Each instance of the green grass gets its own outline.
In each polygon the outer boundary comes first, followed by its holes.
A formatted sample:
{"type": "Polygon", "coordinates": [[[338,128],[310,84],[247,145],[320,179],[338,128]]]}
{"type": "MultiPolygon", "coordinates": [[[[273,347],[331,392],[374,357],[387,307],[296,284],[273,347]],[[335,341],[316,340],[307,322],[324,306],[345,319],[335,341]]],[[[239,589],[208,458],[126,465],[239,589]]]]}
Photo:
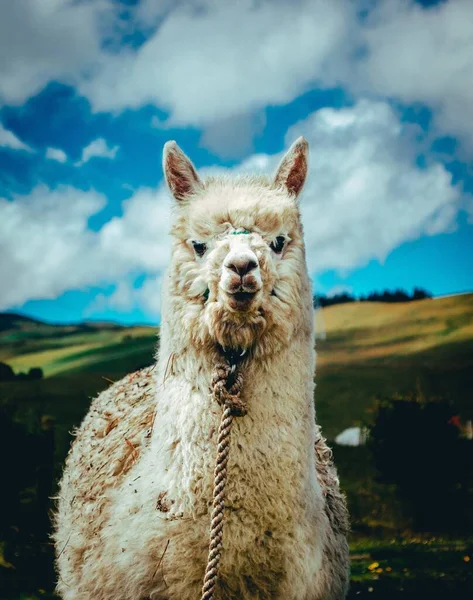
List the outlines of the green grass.
{"type": "MultiPolygon", "coordinates": [[[[473,416],[473,403],[470,391],[473,387],[473,294],[450,298],[399,304],[359,303],[329,307],[322,312],[328,339],[317,341],[316,410],[325,435],[331,440],[346,427],[370,421],[377,399],[397,393],[404,393],[420,387],[426,395],[445,395],[454,402],[465,417],[473,416]]],[[[152,362],[156,345],[156,328],[89,324],[74,326],[56,326],[28,320],[9,319],[0,330],[0,360],[5,360],[18,372],[40,365],[47,378],[36,388],[47,409],[55,416],[59,427],[70,429],[82,419],[92,397],[107,385],[101,375],[116,380],[127,373],[152,362]]],[[[26,405],[37,405],[30,383],[16,382],[5,386],[0,382],[0,398],[7,396],[26,405]]]]}
{"type": "MultiPolygon", "coordinates": [[[[428,536],[424,538],[411,538],[384,540],[375,540],[367,538],[352,539],[350,544],[351,566],[351,587],[348,599],[353,600],[360,598],[379,598],[383,600],[416,600],[420,598],[429,598],[429,600],[443,600],[450,597],[454,600],[470,600],[473,583],[473,539],[458,540],[428,536]]],[[[9,596],[9,600],[52,600],[58,597],[43,589],[9,596]]],[[[0,551],[0,580],[14,577],[12,569],[2,561],[0,551]]]]}
{"type": "Polygon", "coordinates": [[[368,539],[352,540],[351,545],[351,592],[348,598],[379,598],[383,600],[416,598],[442,599],[450,597],[455,600],[466,600],[471,597],[473,586],[473,539],[460,540],[426,537],[422,538],[379,540],[368,539]]]}
{"type": "MultiPolygon", "coordinates": [[[[473,298],[471,294],[440,300],[429,300],[398,305],[362,304],[333,306],[323,311],[327,339],[317,341],[316,412],[325,436],[332,439],[346,427],[370,422],[378,399],[419,389],[427,396],[445,396],[453,401],[463,419],[473,417],[473,298]]],[[[156,345],[156,329],[89,324],[82,326],[59,327],[0,315],[0,359],[12,365],[16,372],[39,366],[45,371],[45,380],[0,382],[0,403],[9,403],[16,408],[15,418],[34,432],[42,415],[52,415],[55,420],[55,468],[58,477],[71,440],[70,431],[81,422],[94,396],[127,373],[152,363],[156,345]]],[[[334,452],[342,487],[347,494],[353,529],[351,540],[352,586],[349,599],[371,598],[416,600],[420,598],[461,600],[473,597],[473,544],[471,540],[413,537],[393,486],[378,484],[367,448],[335,448],[334,452]]],[[[48,590],[40,592],[31,584],[29,594],[19,592],[28,588],[19,582],[18,594],[10,596],[12,600],[52,598],[48,590]]],[[[15,573],[0,561],[0,588],[3,576],[15,579],[15,573]]]]}

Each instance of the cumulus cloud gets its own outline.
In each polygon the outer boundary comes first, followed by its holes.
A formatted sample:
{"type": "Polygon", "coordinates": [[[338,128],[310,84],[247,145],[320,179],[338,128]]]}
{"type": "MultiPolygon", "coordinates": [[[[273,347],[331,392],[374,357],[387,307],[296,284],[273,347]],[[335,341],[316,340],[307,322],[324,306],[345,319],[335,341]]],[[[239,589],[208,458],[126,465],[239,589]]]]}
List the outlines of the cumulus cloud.
{"type": "MultiPolygon", "coordinates": [[[[415,165],[415,150],[412,139],[404,132],[396,114],[388,104],[364,100],[349,109],[321,109],[288,131],[287,146],[302,133],[308,138],[311,149],[309,177],[301,201],[305,229],[309,269],[313,275],[331,268],[347,272],[375,259],[382,260],[395,248],[406,241],[454,229],[457,215],[466,200],[452,183],[450,174],[438,162],[421,169],[415,165]]],[[[0,278],[4,282],[0,294],[0,310],[18,305],[32,298],[53,298],[65,291],[105,283],[118,283],[115,292],[103,301],[103,305],[126,311],[127,306],[140,306],[155,314],[159,311],[160,278],[169,259],[170,244],[169,231],[171,203],[163,186],[156,189],[139,189],[124,203],[122,216],[114,217],[97,232],[87,229],[88,219],[104,207],[106,199],[94,191],[86,192],[67,187],[52,190],[40,185],[27,196],[16,196],[12,201],[0,200],[0,278]],[[131,284],[139,273],[145,275],[144,283],[137,291],[131,284]]],[[[230,171],[273,171],[282,156],[257,154],[230,171]]],[[[221,170],[215,167],[207,170],[202,174],[221,170]]]]}
{"type": "Polygon", "coordinates": [[[266,119],[263,112],[258,112],[254,114],[245,114],[220,120],[205,127],[203,134],[200,140],[201,145],[214,152],[222,158],[231,158],[244,156],[250,154],[253,150],[253,141],[254,137],[262,132],[266,124],[266,119]]]}
{"type": "Polygon", "coordinates": [[[67,156],[66,154],[63,150],[55,148],[49,147],[46,150],[46,158],[52,160],[54,160],[58,162],[63,163],[67,162],[67,156]]]}
{"type": "Polygon", "coordinates": [[[94,191],[87,192],[65,186],[52,190],[41,184],[26,196],[16,195],[12,201],[0,198],[0,278],[3,283],[0,293],[0,310],[20,305],[31,298],[54,298],[68,290],[115,282],[134,273],[146,272],[152,276],[160,273],[168,262],[169,245],[167,232],[169,221],[169,202],[162,190],[140,189],[124,203],[122,216],[111,219],[97,233],[87,228],[88,219],[105,207],[106,199],[94,191]]]}
{"type": "Polygon", "coordinates": [[[87,315],[111,310],[123,313],[127,313],[136,308],[142,309],[149,317],[159,317],[161,306],[161,292],[162,278],[160,274],[145,277],[142,283],[139,287],[135,287],[132,280],[126,279],[120,280],[114,290],[109,294],[99,293],[88,307],[86,311],[87,315]]]}
{"type": "Polygon", "coordinates": [[[360,41],[364,50],[361,60],[340,65],[338,75],[357,93],[372,93],[398,99],[405,103],[422,102],[433,109],[437,126],[440,130],[457,136],[473,151],[473,122],[470,109],[473,104],[473,40],[472,30],[473,16],[473,3],[469,0],[451,0],[426,9],[417,3],[404,0],[386,0],[378,3],[364,24],[359,30],[360,41]]]}
{"type": "Polygon", "coordinates": [[[16,0],[12,2],[1,2],[0,9],[0,99],[6,104],[20,104],[38,92],[51,80],[71,81],[75,76],[94,66],[101,55],[100,43],[105,31],[100,27],[101,18],[110,13],[110,3],[106,0],[98,0],[82,2],[71,2],[67,0],[16,0]]]}
{"type": "Polygon", "coordinates": [[[473,3],[469,0],[454,0],[427,7],[410,0],[385,0],[355,3],[350,0],[275,0],[228,2],[182,0],[178,2],[145,0],[126,8],[132,20],[124,20],[120,3],[107,0],[72,2],[68,0],[2,2],[0,10],[0,99],[9,103],[21,103],[53,80],[69,82],[90,100],[94,109],[114,112],[153,104],[170,114],[163,126],[196,126],[204,129],[204,143],[219,151],[244,152],[260,126],[259,114],[267,106],[287,103],[314,86],[342,85],[359,95],[394,98],[404,103],[425,102],[434,112],[434,121],[439,131],[459,136],[468,150],[473,150],[473,121],[470,117],[473,94],[473,38],[470,25],[473,20],[473,3]],[[148,36],[145,42],[137,47],[121,42],[136,28],[148,36]],[[219,130],[231,131],[224,144],[219,130]],[[367,7],[369,11],[360,19],[359,9],[367,7]]]}
{"type": "Polygon", "coordinates": [[[404,134],[396,114],[387,103],[362,100],[355,107],[338,110],[326,108],[315,113],[289,130],[286,138],[287,144],[305,133],[311,146],[311,163],[308,181],[301,207],[305,224],[309,266],[314,273],[327,269],[350,270],[363,265],[372,259],[383,260],[394,248],[407,241],[452,230],[462,201],[461,190],[453,185],[450,173],[439,163],[433,163],[422,169],[415,165],[415,150],[408,136],[404,134]]]}
{"type": "Polygon", "coordinates": [[[90,159],[98,157],[101,158],[114,159],[119,149],[117,145],[112,148],[110,148],[104,138],[99,138],[94,140],[83,149],[81,159],[76,165],[79,166],[89,161],[90,159]]]}
{"type": "MultiPolygon", "coordinates": [[[[207,139],[212,143],[221,122],[223,126],[240,121],[247,123],[263,106],[287,103],[315,84],[325,86],[343,84],[356,93],[394,98],[405,103],[421,102],[433,109],[438,130],[456,135],[472,150],[473,124],[469,114],[473,99],[473,38],[470,24],[473,20],[473,3],[469,0],[451,0],[429,8],[408,0],[383,0],[373,4],[365,20],[356,15],[357,4],[343,0],[300,0],[296,3],[276,2],[253,2],[246,0],[238,3],[204,2],[200,11],[190,2],[179,3],[172,9],[163,3],[159,10],[152,10],[148,1],[139,6],[141,22],[160,23],[155,32],[137,51],[128,50],[118,55],[102,56],[96,75],[79,84],[97,110],[120,110],[126,107],[136,108],[150,102],[170,111],[169,124],[212,127],[207,139]]],[[[257,133],[257,121],[246,138],[257,133]]]]}
{"type": "Polygon", "coordinates": [[[244,0],[237,3],[207,1],[201,3],[199,11],[193,3],[179,3],[173,11],[169,12],[156,31],[139,50],[126,50],[103,61],[95,76],[80,83],[80,90],[91,99],[96,110],[118,110],[128,107],[136,108],[146,103],[153,103],[169,111],[172,124],[202,125],[251,112],[268,104],[285,103],[308,88],[322,70],[325,62],[336,58],[339,41],[348,35],[347,27],[355,10],[347,1],[299,0],[294,3],[244,0]]]}
{"type": "Polygon", "coordinates": [[[110,308],[121,312],[125,312],[131,310],[136,302],[133,293],[133,287],[128,281],[124,280],[118,282],[117,286],[110,296],[101,293],[97,295],[93,304],[92,310],[102,310],[110,308]]]}
{"type": "Polygon", "coordinates": [[[148,277],[144,282],[137,292],[139,305],[151,316],[157,316],[160,314],[161,306],[161,297],[162,277],[159,275],[154,277],[148,277]]]}
{"type": "MultiPolygon", "coordinates": [[[[286,147],[302,134],[308,139],[311,150],[309,175],[301,201],[301,209],[305,226],[308,264],[313,275],[329,269],[346,272],[366,264],[373,259],[383,261],[390,252],[404,242],[428,235],[451,231],[455,228],[456,216],[464,201],[459,188],[453,185],[450,173],[439,163],[433,163],[422,169],[415,166],[415,147],[410,137],[403,129],[395,112],[387,103],[363,100],[353,107],[339,110],[328,108],[319,110],[290,129],[286,136],[286,147]]],[[[281,156],[255,155],[241,165],[238,170],[270,171],[275,169],[281,156]]]]}
{"type": "Polygon", "coordinates": [[[0,122],[0,147],[6,147],[17,150],[24,150],[30,152],[32,151],[30,147],[22,142],[14,133],[9,130],[5,129],[3,125],[0,122]]]}

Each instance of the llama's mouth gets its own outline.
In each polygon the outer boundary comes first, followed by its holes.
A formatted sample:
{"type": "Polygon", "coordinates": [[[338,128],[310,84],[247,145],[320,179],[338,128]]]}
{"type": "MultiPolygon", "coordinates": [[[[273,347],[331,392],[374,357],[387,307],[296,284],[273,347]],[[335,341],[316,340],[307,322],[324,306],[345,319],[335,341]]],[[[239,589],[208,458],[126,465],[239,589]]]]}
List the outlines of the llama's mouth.
{"type": "Polygon", "coordinates": [[[228,294],[229,304],[230,308],[234,310],[240,311],[244,311],[248,309],[252,303],[255,297],[257,292],[238,291],[238,292],[228,294]]]}

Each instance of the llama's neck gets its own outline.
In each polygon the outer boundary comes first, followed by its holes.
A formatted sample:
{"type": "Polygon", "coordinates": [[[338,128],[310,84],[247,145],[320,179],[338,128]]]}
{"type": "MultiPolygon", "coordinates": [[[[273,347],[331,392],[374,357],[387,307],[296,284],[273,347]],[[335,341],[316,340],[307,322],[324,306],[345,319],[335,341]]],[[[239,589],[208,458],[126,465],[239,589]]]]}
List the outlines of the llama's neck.
{"type": "MultiPolygon", "coordinates": [[[[248,415],[235,419],[229,472],[236,469],[235,477],[230,477],[229,497],[237,498],[246,495],[243,488],[255,490],[260,484],[264,472],[265,484],[259,492],[262,497],[273,498],[284,490],[287,496],[287,504],[293,503],[295,497],[307,499],[317,486],[314,461],[315,417],[313,400],[315,356],[312,331],[308,330],[294,337],[290,343],[276,354],[261,361],[246,360],[241,366],[244,381],[242,395],[248,407],[248,415]],[[277,476],[281,470],[293,474],[293,481],[282,487],[277,476]]],[[[170,487],[176,486],[174,492],[180,499],[179,512],[194,514],[207,511],[207,502],[212,484],[217,432],[222,410],[210,394],[210,383],[213,371],[212,357],[194,352],[191,347],[178,356],[173,356],[164,339],[158,363],[158,411],[154,438],[157,448],[163,448],[163,440],[170,444],[165,461],[166,478],[170,487]]]]}

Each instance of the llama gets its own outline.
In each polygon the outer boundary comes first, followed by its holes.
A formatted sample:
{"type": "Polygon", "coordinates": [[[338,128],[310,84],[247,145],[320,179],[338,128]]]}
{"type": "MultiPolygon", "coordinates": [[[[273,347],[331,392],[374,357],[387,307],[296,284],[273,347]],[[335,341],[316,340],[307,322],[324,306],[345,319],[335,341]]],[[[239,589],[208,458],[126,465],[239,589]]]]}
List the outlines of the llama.
{"type": "Polygon", "coordinates": [[[308,144],[300,137],[287,152],[272,179],[262,176],[210,177],[203,181],[190,160],[173,141],[164,145],[163,162],[165,178],[175,202],[172,255],[164,285],[158,362],[115,383],[93,401],[70,449],[59,490],[54,536],[58,573],[58,594],[65,600],[195,600],[200,597],[207,558],[217,438],[222,409],[209,391],[217,363],[227,360],[242,376],[241,396],[248,413],[234,420],[230,450],[225,502],[223,547],[215,597],[222,599],[342,600],[346,596],[349,576],[347,510],[330,452],[316,424],[314,402],[315,341],[311,285],[307,271],[298,200],[308,169],[308,144]]]}

